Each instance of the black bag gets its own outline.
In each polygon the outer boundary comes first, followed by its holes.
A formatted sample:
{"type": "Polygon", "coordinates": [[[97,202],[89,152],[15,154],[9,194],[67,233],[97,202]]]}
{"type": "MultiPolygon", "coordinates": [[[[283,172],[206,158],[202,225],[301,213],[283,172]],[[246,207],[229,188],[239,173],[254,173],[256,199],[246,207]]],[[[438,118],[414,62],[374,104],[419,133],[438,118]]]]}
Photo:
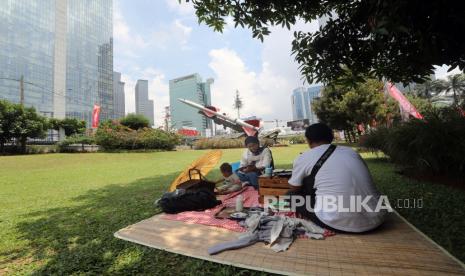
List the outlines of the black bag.
{"type": "Polygon", "coordinates": [[[182,189],[191,191],[204,190],[208,190],[212,192],[213,193],[215,187],[215,183],[207,180],[204,177],[198,169],[190,169],[189,172],[189,180],[184,182],[180,184],[175,188],[180,189],[182,189]],[[194,171],[199,175],[199,179],[192,179],[192,174],[190,174],[194,171]]]}
{"type": "Polygon", "coordinates": [[[218,199],[217,201],[215,194],[209,190],[204,188],[199,188],[196,190],[178,190],[174,192],[167,193],[166,192],[158,202],[158,204],[164,212],[170,214],[174,214],[185,211],[201,211],[212,208],[222,203],[218,199]]]}
{"type": "Polygon", "coordinates": [[[202,176],[199,170],[195,169],[191,169],[189,172],[189,180],[178,185],[176,191],[165,193],[157,203],[165,213],[174,214],[185,211],[201,211],[212,208],[222,203],[218,199],[217,201],[214,191],[215,183],[207,180],[202,176]],[[191,171],[196,171],[200,177],[200,179],[192,179],[191,171]]]}

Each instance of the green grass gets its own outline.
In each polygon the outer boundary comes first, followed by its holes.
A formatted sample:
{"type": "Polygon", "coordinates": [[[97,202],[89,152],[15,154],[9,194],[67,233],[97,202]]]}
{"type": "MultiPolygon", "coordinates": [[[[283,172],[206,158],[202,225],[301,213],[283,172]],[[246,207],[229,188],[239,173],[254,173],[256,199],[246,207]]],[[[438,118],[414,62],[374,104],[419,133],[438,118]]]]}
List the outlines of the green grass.
{"type": "MultiPolygon", "coordinates": [[[[151,216],[157,212],[152,202],[164,192],[174,177],[188,164],[206,151],[182,151],[178,152],[73,154],[56,154],[0,157],[0,274],[149,274],[220,275],[229,274],[260,275],[260,273],[194,259],[140,246],[114,238],[113,233],[121,228],[151,216]]],[[[368,154],[363,154],[380,189],[392,199],[399,198],[423,198],[425,207],[421,209],[398,209],[401,214],[460,259],[465,260],[465,230],[464,192],[438,185],[413,181],[395,174],[393,166],[382,159],[368,154]]],[[[294,158],[307,148],[303,145],[272,149],[277,166],[290,168],[294,158]]],[[[224,150],[223,161],[236,161],[242,153],[241,149],[224,150]]],[[[209,177],[214,178],[220,177],[216,169],[209,177]]]]}

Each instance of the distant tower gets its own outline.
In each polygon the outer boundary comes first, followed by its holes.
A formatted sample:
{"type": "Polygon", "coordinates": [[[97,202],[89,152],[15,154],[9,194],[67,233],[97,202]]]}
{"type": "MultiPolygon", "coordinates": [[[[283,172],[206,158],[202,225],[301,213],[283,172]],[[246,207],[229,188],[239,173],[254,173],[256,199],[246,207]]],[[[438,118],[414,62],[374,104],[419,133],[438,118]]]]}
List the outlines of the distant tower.
{"type": "Polygon", "coordinates": [[[136,114],[139,114],[144,116],[148,118],[150,122],[150,126],[154,127],[154,111],[153,100],[149,100],[148,95],[148,81],[146,80],[137,80],[135,91],[136,114]]]}
{"type": "Polygon", "coordinates": [[[239,95],[239,91],[237,90],[236,89],[236,94],[234,102],[234,105],[233,105],[236,110],[237,108],[237,118],[240,118],[240,110],[243,106],[243,102],[239,95]]]}
{"type": "Polygon", "coordinates": [[[114,106],[113,110],[114,112],[114,118],[119,119],[117,118],[121,118],[125,116],[125,94],[124,89],[125,83],[121,81],[121,73],[117,72],[113,72],[113,90],[114,106]]]}
{"type": "Polygon", "coordinates": [[[171,119],[170,112],[170,108],[169,106],[165,106],[165,110],[164,123],[164,127],[165,131],[169,131],[170,129],[170,117],[171,119]]]}

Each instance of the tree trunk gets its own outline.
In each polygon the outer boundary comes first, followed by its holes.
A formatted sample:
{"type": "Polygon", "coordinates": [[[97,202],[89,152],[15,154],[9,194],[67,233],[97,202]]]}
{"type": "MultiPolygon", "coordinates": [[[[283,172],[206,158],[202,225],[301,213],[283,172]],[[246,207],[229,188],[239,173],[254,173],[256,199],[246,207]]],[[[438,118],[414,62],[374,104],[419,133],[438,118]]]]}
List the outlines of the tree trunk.
{"type": "Polygon", "coordinates": [[[21,137],[20,139],[21,153],[26,153],[26,147],[27,137],[21,137]]]}
{"type": "Polygon", "coordinates": [[[355,143],[357,140],[355,132],[352,128],[350,131],[352,138],[352,139],[351,143],[355,143]]]}
{"type": "Polygon", "coordinates": [[[352,143],[352,138],[350,129],[346,129],[345,131],[346,139],[348,143],[352,143]]]}
{"type": "Polygon", "coordinates": [[[0,153],[3,154],[4,154],[4,141],[2,141],[4,140],[0,141],[0,153]]]}

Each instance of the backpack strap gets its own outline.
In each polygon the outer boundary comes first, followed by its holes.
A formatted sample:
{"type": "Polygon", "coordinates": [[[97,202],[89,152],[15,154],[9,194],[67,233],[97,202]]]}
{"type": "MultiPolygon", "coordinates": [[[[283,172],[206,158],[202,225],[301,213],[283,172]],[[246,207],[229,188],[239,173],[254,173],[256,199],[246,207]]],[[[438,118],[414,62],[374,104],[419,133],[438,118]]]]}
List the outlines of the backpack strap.
{"type": "Polygon", "coordinates": [[[334,151],[336,149],[336,145],[331,144],[328,148],[319,159],[315,164],[312,169],[310,176],[311,178],[315,178],[316,175],[322,166],[331,155],[334,151]]]}
{"type": "MultiPolygon", "coordinates": [[[[315,205],[315,198],[316,190],[314,186],[315,184],[315,177],[322,166],[331,155],[334,151],[336,149],[336,145],[331,144],[325,152],[321,156],[317,161],[313,167],[310,175],[303,178],[302,183],[302,188],[299,192],[291,194],[291,195],[309,196],[310,194],[311,200],[310,205],[313,209],[315,205]]],[[[304,205],[296,208],[296,212],[303,217],[307,218],[311,218],[309,210],[306,209],[304,205]]]]}

